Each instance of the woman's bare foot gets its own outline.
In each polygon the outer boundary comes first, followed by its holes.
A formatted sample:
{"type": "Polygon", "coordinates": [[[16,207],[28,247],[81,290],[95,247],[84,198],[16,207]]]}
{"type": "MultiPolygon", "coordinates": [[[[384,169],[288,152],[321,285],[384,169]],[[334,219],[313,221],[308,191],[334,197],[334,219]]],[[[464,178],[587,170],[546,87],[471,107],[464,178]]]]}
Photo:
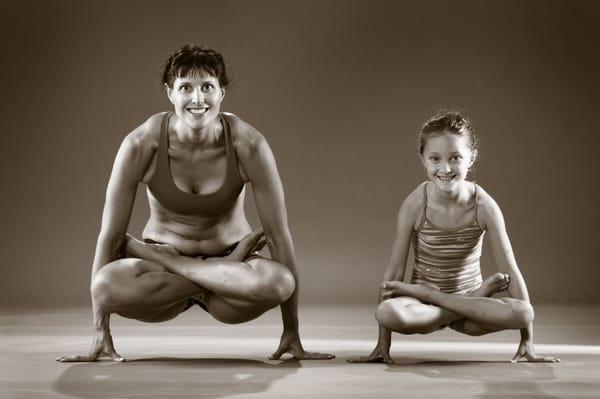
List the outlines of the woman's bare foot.
{"type": "Polygon", "coordinates": [[[493,295],[498,292],[504,291],[508,288],[510,281],[509,274],[500,273],[498,272],[484,280],[482,284],[479,288],[472,292],[468,294],[468,296],[479,297],[489,297],[493,295]]]}
{"type": "Polygon", "coordinates": [[[245,236],[241,240],[230,254],[220,258],[233,261],[243,261],[253,252],[261,250],[266,244],[266,240],[262,228],[259,228],[245,236]]]}
{"type": "Polygon", "coordinates": [[[164,255],[177,256],[182,254],[173,246],[169,244],[146,243],[139,240],[128,234],[126,234],[126,256],[149,260],[153,260],[153,255],[160,254],[164,255]]]}

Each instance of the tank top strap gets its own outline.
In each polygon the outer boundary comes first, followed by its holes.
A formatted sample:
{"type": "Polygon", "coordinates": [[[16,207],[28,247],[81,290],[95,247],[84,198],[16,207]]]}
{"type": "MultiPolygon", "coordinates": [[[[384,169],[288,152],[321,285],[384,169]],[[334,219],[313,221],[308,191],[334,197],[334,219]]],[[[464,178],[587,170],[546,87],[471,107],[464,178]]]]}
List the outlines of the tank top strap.
{"type": "Polygon", "coordinates": [[[167,183],[170,179],[168,149],[168,127],[172,112],[168,112],[163,115],[161,123],[159,141],[156,156],[156,163],[153,175],[150,180],[149,185],[153,186],[157,184],[161,185],[167,183]]]}
{"type": "Polygon", "coordinates": [[[163,118],[161,125],[160,142],[159,146],[160,162],[166,162],[165,165],[168,165],[168,131],[169,123],[173,112],[167,112],[163,118]]]}
{"type": "Polygon", "coordinates": [[[226,143],[226,149],[227,165],[228,171],[226,180],[235,182],[236,184],[242,181],[239,172],[239,168],[237,156],[234,145],[233,141],[233,137],[230,126],[229,121],[226,115],[220,112],[219,117],[222,123],[224,131],[226,143]]]}
{"type": "Polygon", "coordinates": [[[417,231],[421,229],[424,224],[426,220],[427,202],[427,190],[428,182],[424,182],[426,183],[423,183],[423,199],[424,197],[423,204],[423,211],[421,217],[421,218],[417,231]]]}
{"type": "Polygon", "coordinates": [[[481,228],[478,221],[478,185],[474,182],[473,181],[474,189],[474,218],[473,223],[476,224],[481,230],[481,228]]]}

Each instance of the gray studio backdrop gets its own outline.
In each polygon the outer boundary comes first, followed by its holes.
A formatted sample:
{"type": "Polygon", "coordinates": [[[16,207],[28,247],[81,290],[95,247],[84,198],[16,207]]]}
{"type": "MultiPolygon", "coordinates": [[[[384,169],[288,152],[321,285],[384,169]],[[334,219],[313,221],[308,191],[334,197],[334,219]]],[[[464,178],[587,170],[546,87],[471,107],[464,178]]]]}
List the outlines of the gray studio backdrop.
{"type": "MultiPolygon", "coordinates": [[[[468,112],[481,139],[481,156],[472,176],[501,204],[520,267],[535,303],[599,302],[600,270],[598,263],[598,101],[600,63],[597,50],[599,7],[596,2],[547,1],[61,1],[24,3],[12,0],[1,4],[2,84],[2,253],[0,303],[2,307],[33,306],[86,306],[89,302],[89,274],[107,181],[116,151],[124,135],[152,114],[171,108],[158,79],[167,54],[186,43],[204,44],[221,50],[231,68],[233,82],[222,109],[237,114],[265,134],[274,150],[285,188],[290,222],[300,266],[302,304],[375,303],[376,291],[390,254],[397,211],[403,198],[425,178],[416,150],[416,134],[424,120],[443,106],[468,112]]],[[[138,235],[148,214],[144,188],[140,187],[130,230],[138,235]]],[[[485,273],[495,270],[488,245],[483,260],[485,273]]],[[[257,224],[251,200],[247,208],[257,224]]]]}

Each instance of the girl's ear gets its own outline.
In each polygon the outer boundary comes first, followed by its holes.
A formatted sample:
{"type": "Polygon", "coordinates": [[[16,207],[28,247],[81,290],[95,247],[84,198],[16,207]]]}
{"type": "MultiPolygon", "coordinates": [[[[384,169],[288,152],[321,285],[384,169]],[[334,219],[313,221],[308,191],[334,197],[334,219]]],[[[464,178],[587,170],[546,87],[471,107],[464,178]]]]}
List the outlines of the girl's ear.
{"type": "Polygon", "coordinates": [[[476,149],[475,148],[472,152],[471,161],[470,159],[469,168],[474,164],[474,163],[477,158],[478,154],[478,150],[476,149]]]}

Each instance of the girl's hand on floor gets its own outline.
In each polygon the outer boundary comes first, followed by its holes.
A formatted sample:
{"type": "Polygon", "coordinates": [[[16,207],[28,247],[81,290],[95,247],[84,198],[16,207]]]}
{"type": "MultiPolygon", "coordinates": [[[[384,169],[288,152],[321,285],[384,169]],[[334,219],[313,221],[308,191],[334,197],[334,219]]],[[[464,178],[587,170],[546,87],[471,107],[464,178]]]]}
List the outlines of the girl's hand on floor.
{"type": "Polygon", "coordinates": [[[365,356],[360,356],[351,358],[346,361],[353,363],[385,363],[389,364],[393,363],[393,361],[389,354],[389,350],[377,346],[369,355],[365,356]]]}
{"type": "Polygon", "coordinates": [[[533,342],[529,339],[521,339],[520,343],[516,353],[511,360],[512,363],[516,363],[520,360],[523,359],[528,362],[549,362],[553,363],[560,362],[560,359],[554,356],[545,356],[537,355],[533,346],[533,342]]]}

